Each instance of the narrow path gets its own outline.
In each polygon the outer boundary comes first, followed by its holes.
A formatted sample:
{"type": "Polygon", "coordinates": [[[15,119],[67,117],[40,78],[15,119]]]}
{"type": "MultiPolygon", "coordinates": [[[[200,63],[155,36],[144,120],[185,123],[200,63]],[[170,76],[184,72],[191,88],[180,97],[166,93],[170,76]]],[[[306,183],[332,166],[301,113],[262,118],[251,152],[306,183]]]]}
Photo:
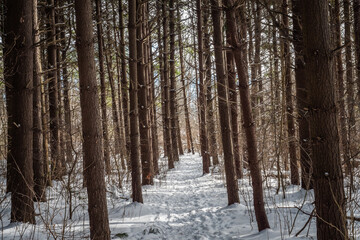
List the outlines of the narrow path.
{"type": "MultiPolygon", "coordinates": [[[[168,172],[165,180],[161,180],[155,179],[155,186],[148,186],[143,188],[144,200],[144,204],[131,204],[115,212],[110,211],[110,221],[112,234],[126,232],[131,239],[234,239],[242,233],[250,232],[251,228],[245,206],[240,204],[228,207],[227,200],[226,189],[222,180],[218,179],[211,175],[202,176],[202,159],[197,155],[187,155],[182,157],[180,161],[176,163],[176,167],[168,172]]],[[[219,179],[221,175],[217,175],[219,179]]]]}

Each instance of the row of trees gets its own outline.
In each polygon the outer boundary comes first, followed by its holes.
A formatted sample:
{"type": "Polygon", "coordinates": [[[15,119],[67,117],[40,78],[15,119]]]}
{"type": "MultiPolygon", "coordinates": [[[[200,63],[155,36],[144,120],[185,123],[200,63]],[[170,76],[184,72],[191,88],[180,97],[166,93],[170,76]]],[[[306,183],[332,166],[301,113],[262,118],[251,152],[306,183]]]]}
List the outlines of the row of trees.
{"type": "Polygon", "coordinates": [[[182,141],[183,132],[186,139],[186,152],[200,150],[203,161],[203,174],[209,173],[211,165],[224,161],[229,205],[240,202],[237,179],[243,178],[243,168],[249,168],[253,187],[254,208],[259,231],[270,227],[265,210],[263,192],[263,173],[275,171],[278,179],[278,191],[286,186],[281,176],[290,170],[290,182],[307,190],[314,188],[318,235],[318,239],[348,239],[346,220],[346,203],[343,181],[342,159],[352,186],[354,176],[354,160],[357,155],[356,135],[360,90],[359,1],[326,1],[267,1],[199,0],[195,2],[165,1],[84,1],[48,0],[44,1],[6,0],[2,5],[4,19],[3,38],[4,46],[4,79],[6,91],[7,125],[7,191],[11,193],[12,211],[10,220],[35,223],[34,201],[46,201],[45,190],[55,180],[71,175],[79,162],[75,156],[81,143],[85,184],[89,198],[89,213],[92,239],[109,239],[105,175],[121,175],[131,171],[132,201],[143,202],[141,185],[153,184],[153,176],[159,173],[159,158],[162,149],[170,170],[184,152],[182,141]],[[158,135],[159,121],[162,128],[162,135],[158,135]],[[193,115],[194,108],[198,114],[193,115]]]}

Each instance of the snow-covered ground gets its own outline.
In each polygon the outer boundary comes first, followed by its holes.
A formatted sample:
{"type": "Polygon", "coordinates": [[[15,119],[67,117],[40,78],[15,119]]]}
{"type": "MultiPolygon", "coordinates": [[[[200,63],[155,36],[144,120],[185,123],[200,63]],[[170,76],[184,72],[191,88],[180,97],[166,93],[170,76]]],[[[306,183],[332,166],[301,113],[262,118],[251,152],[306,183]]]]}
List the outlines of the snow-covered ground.
{"type": "MultiPolygon", "coordinates": [[[[176,163],[176,167],[155,180],[154,186],[143,186],[144,204],[132,203],[128,192],[120,192],[113,184],[108,187],[108,204],[111,233],[113,239],[198,239],[247,239],[251,240],[280,239],[316,239],[315,218],[311,220],[296,238],[295,236],[310,218],[306,213],[310,214],[313,209],[313,195],[312,191],[305,192],[296,186],[287,186],[284,199],[282,190],[277,196],[275,192],[276,182],[267,181],[265,188],[266,206],[271,229],[258,233],[253,210],[252,199],[252,189],[247,178],[239,181],[239,191],[241,203],[227,206],[227,198],[223,175],[217,168],[213,168],[211,174],[202,175],[202,161],[198,155],[185,155],[176,163]]],[[[37,225],[21,224],[9,224],[10,213],[9,196],[0,204],[1,228],[0,239],[84,239],[89,238],[89,231],[85,190],[79,186],[79,191],[72,190],[71,204],[69,203],[69,192],[65,190],[66,180],[62,183],[58,183],[48,190],[48,202],[36,206],[37,220],[37,225]],[[68,219],[70,210],[72,214],[72,220],[68,219]]]]}

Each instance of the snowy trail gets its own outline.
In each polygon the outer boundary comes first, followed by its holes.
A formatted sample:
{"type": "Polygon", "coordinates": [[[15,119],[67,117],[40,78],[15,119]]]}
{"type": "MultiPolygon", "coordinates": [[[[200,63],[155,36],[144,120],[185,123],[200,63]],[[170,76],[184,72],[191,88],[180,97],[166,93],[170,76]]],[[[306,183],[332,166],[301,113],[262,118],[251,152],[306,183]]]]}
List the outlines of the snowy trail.
{"type": "Polygon", "coordinates": [[[144,187],[143,191],[144,199],[144,205],[140,206],[129,205],[121,210],[122,214],[127,217],[123,218],[124,224],[130,226],[125,228],[114,219],[120,214],[118,212],[113,215],[110,208],[110,223],[112,232],[127,232],[130,238],[139,239],[228,239],[235,236],[239,236],[240,232],[240,214],[246,222],[243,222],[244,227],[251,230],[245,207],[241,205],[227,207],[227,199],[226,190],[221,180],[217,180],[211,175],[202,176],[202,162],[199,156],[188,155],[181,158],[174,169],[167,172],[166,180],[159,181],[155,178],[155,185],[144,187]],[[143,230],[139,232],[136,230],[143,230]]]}
{"type": "Polygon", "coordinates": [[[182,157],[176,164],[175,168],[167,172],[166,179],[161,181],[155,179],[155,185],[143,187],[144,204],[130,204],[115,211],[109,209],[111,230],[113,235],[124,233],[128,235],[128,239],[199,239],[203,240],[208,239],[282,239],[279,233],[268,230],[261,233],[257,233],[257,226],[255,222],[250,222],[249,209],[243,204],[235,204],[231,206],[227,206],[227,199],[226,190],[223,180],[220,179],[220,174],[209,175],[202,175],[202,159],[197,155],[187,155],[182,157]],[[120,220],[118,216],[122,216],[120,220]]]}

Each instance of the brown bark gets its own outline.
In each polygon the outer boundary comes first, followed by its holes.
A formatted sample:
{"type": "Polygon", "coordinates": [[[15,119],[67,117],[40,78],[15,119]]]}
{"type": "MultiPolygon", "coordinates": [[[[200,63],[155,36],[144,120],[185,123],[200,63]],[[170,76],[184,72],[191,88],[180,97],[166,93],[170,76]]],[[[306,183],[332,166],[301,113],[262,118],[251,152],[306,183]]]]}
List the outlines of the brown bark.
{"type": "Polygon", "coordinates": [[[328,2],[321,0],[305,0],[303,2],[305,7],[301,13],[301,18],[303,22],[305,57],[306,67],[305,69],[307,81],[309,82],[309,113],[312,154],[312,159],[314,183],[315,203],[317,218],[317,237],[319,240],[326,239],[348,239],[346,224],[345,198],[344,193],[343,177],[341,168],[336,104],[335,101],[335,90],[333,70],[333,62],[330,42],[331,38],[330,30],[328,22],[328,2]]]}
{"type": "Polygon", "coordinates": [[[51,159],[51,178],[57,180],[61,178],[62,174],[62,164],[60,160],[60,144],[59,121],[59,112],[58,105],[59,101],[58,96],[58,80],[56,68],[56,50],[55,11],[54,0],[47,0],[46,16],[47,22],[47,41],[48,39],[47,48],[47,69],[48,73],[47,76],[49,95],[49,101],[50,123],[50,131],[51,135],[50,137],[51,159]]]}
{"type": "Polygon", "coordinates": [[[221,131],[222,141],[223,145],[224,159],[226,178],[226,182],[228,198],[228,204],[239,203],[238,184],[234,165],[234,161],[232,139],[230,124],[229,108],[227,96],[226,83],[226,75],[224,69],[225,65],[223,56],[222,35],[222,27],[221,18],[222,18],[219,6],[219,1],[211,0],[211,6],[212,4],[211,13],[213,22],[214,36],[213,34],[214,42],[215,53],[216,73],[217,78],[218,98],[218,108],[220,117],[221,131]]]}
{"type": "Polygon", "coordinates": [[[158,139],[157,112],[157,108],[155,92],[155,88],[154,67],[154,56],[153,58],[151,35],[150,38],[149,42],[150,60],[150,86],[149,95],[151,100],[149,103],[151,107],[150,114],[152,142],[152,156],[154,175],[157,175],[159,172],[159,162],[158,164],[159,156],[159,148],[158,139]]]}
{"type": "MultiPolygon", "coordinates": [[[[236,65],[239,79],[240,99],[242,113],[243,125],[246,137],[250,171],[253,187],[253,194],[255,214],[259,231],[269,228],[269,225],[264,205],[262,179],[257,154],[256,131],[251,109],[250,92],[249,90],[247,74],[243,62],[243,53],[240,41],[239,43],[237,34],[231,34],[231,43],[236,65]]],[[[234,10],[234,0],[225,0],[226,12],[226,26],[232,32],[237,32],[238,29],[234,10]]]]}
{"type": "MultiPolygon", "coordinates": [[[[217,147],[217,139],[216,132],[215,123],[214,119],[216,112],[214,112],[214,108],[212,92],[212,80],[211,82],[212,74],[211,70],[212,66],[210,46],[210,33],[209,28],[211,24],[209,20],[210,14],[210,8],[205,8],[203,12],[204,36],[204,46],[205,68],[205,72],[206,94],[206,114],[207,134],[209,138],[208,146],[212,160],[214,165],[217,165],[219,162],[217,147]]],[[[204,6],[207,6],[210,2],[206,0],[204,2],[204,6]]]]}
{"type": "MultiPolygon", "coordinates": [[[[344,5],[345,37],[345,44],[347,44],[345,49],[346,73],[346,81],[347,105],[348,133],[347,131],[348,139],[348,154],[351,158],[354,147],[354,140],[356,136],[356,128],[354,104],[355,104],[354,100],[354,79],[353,72],[352,53],[351,34],[352,34],[351,30],[350,9],[350,4],[349,0],[343,0],[344,5]]],[[[348,169],[351,174],[350,175],[352,178],[352,169],[348,169]]],[[[351,164],[350,160],[348,165],[349,167],[351,164]]]]}
{"type": "Polygon", "coordinates": [[[107,118],[106,95],[105,73],[104,66],[104,52],[103,48],[104,46],[102,34],[103,34],[102,25],[102,17],[101,4],[101,0],[96,0],[96,10],[97,32],[98,47],[99,61],[99,67],[101,99],[102,129],[103,140],[104,146],[104,158],[106,173],[109,174],[111,170],[110,163],[110,156],[109,142],[108,129],[107,118]]]}
{"type": "MultiPolygon", "coordinates": [[[[237,178],[239,179],[243,177],[241,162],[240,158],[239,139],[238,115],[238,106],[237,97],[238,97],[236,89],[236,76],[234,58],[232,51],[231,50],[226,52],[227,66],[228,77],[229,97],[230,106],[231,120],[231,126],[233,143],[234,157],[236,173],[237,178]]],[[[231,42],[230,37],[231,33],[230,33],[229,29],[226,29],[226,35],[228,45],[231,42]]]]}
{"type": "MultiPolygon", "coordinates": [[[[123,10],[124,12],[122,0],[119,0],[119,20],[120,38],[120,42],[119,49],[120,47],[121,71],[121,93],[122,97],[124,126],[125,130],[124,132],[125,134],[126,148],[127,152],[127,156],[129,156],[130,152],[130,140],[129,115],[129,108],[128,104],[129,100],[128,93],[129,87],[128,89],[128,84],[126,67],[125,41],[124,28],[125,28],[123,20],[124,16],[123,15],[123,10]]],[[[130,166],[129,163],[128,166],[130,166]]]]}
{"type": "Polygon", "coordinates": [[[139,160],[139,133],[138,110],[138,90],[137,67],[137,48],[136,41],[137,37],[136,33],[137,25],[137,5],[136,0],[130,0],[128,5],[129,17],[128,25],[129,31],[129,54],[130,86],[130,107],[129,111],[130,119],[130,139],[131,143],[130,152],[131,167],[132,187],[132,194],[133,202],[143,203],[142,191],[141,182],[141,168],[139,160]]]}
{"type": "Polygon", "coordinates": [[[170,111],[171,133],[171,137],[173,157],[174,161],[179,161],[178,143],[177,134],[177,128],[176,117],[177,113],[176,111],[177,107],[176,98],[176,78],[175,73],[176,75],[175,68],[175,18],[174,13],[175,9],[174,0],[169,0],[169,24],[170,46],[170,57],[169,61],[170,75],[170,111]]]}
{"type": "MultiPolygon", "coordinates": [[[[352,167],[351,167],[349,150],[348,141],[346,122],[345,96],[344,77],[344,71],[343,66],[342,53],[341,49],[336,53],[336,69],[337,71],[335,75],[336,79],[337,87],[337,102],[339,110],[340,131],[342,150],[346,167],[347,173],[351,173],[352,167]]],[[[333,32],[334,36],[334,41],[335,45],[334,48],[341,48],[341,31],[340,12],[340,7],[339,0],[335,0],[331,10],[332,15],[332,19],[335,19],[333,32]]]]}
{"type": "Polygon", "coordinates": [[[148,112],[149,108],[147,100],[148,94],[147,88],[148,82],[148,74],[145,73],[145,62],[146,56],[144,51],[146,43],[144,41],[145,36],[143,29],[144,29],[145,21],[144,19],[146,14],[145,9],[145,5],[138,0],[137,3],[137,68],[138,92],[138,103],[140,138],[141,163],[142,167],[142,185],[148,185],[153,184],[153,178],[152,149],[150,137],[150,128],[149,123],[148,112]]]}
{"type": "Polygon", "coordinates": [[[8,191],[11,191],[11,222],[28,222],[35,225],[35,216],[33,200],[33,189],[34,185],[33,178],[33,93],[33,56],[32,14],[33,2],[24,0],[9,0],[5,2],[6,13],[4,23],[4,79],[6,83],[6,91],[8,118],[8,153],[7,157],[8,169],[8,181],[10,181],[8,191]]]}
{"type": "Polygon", "coordinates": [[[295,127],[294,118],[293,100],[291,72],[291,57],[289,37],[288,29],[289,27],[289,21],[287,16],[288,14],[288,0],[283,0],[282,7],[282,22],[283,32],[285,33],[283,41],[283,51],[285,64],[284,75],[285,81],[286,103],[287,129],[288,139],[288,144],[290,159],[290,172],[291,184],[298,185],[300,184],[298,165],[297,153],[296,144],[295,127]]]}
{"type": "Polygon", "coordinates": [[[163,59],[162,57],[163,63],[163,72],[164,84],[163,82],[164,90],[164,99],[163,104],[164,102],[165,117],[164,115],[165,121],[165,139],[166,151],[168,158],[168,165],[169,169],[174,168],[174,159],[173,152],[172,148],[173,148],[171,133],[170,128],[171,128],[170,117],[170,92],[169,87],[170,84],[168,70],[168,24],[168,18],[166,9],[168,4],[164,1],[162,4],[163,22],[163,59]]]}
{"type": "Polygon", "coordinates": [[[357,103],[360,108],[360,0],[353,0],[353,8],[354,22],[354,26],[355,44],[356,66],[357,86],[357,91],[358,89],[357,96],[357,103]]]}
{"type": "Polygon", "coordinates": [[[293,23],[293,41],[295,53],[295,69],[296,91],[296,98],[298,115],[299,135],[300,154],[301,174],[301,187],[308,190],[313,188],[313,182],[311,176],[312,175],[311,158],[310,154],[311,154],[310,144],[308,110],[308,88],[305,73],[304,51],[302,29],[301,30],[302,21],[300,17],[301,12],[303,7],[301,0],[292,0],[292,9],[294,18],[293,23]]]}
{"type": "MultiPolygon", "coordinates": [[[[41,114],[41,71],[42,73],[41,64],[40,47],[36,46],[34,49],[34,54],[33,59],[34,63],[33,84],[33,160],[34,182],[34,201],[46,201],[46,195],[45,191],[46,187],[46,180],[45,173],[44,169],[46,162],[44,162],[43,147],[42,117],[41,114]]],[[[32,9],[33,11],[33,26],[34,44],[38,43],[40,40],[39,29],[38,16],[37,5],[37,1],[33,1],[32,9]]]]}
{"type": "Polygon", "coordinates": [[[201,153],[203,160],[203,174],[209,173],[210,160],[208,148],[208,140],[206,128],[206,94],[205,92],[206,88],[206,84],[204,81],[204,66],[203,59],[204,61],[203,50],[203,30],[202,32],[203,25],[202,0],[196,0],[197,24],[197,32],[198,48],[198,52],[199,60],[198,58],[199,66],[199,88],[200,122],[200,135],[201,153]]]}
{"type": "MultiPolygon", "coordinates": [[[[63,25],[61,28],[60,38],[61,40],[61,65],[63,81],[63,96],[64,118],[64,122],[65,134],[64,138],[65,144],[65,153],[67,163],[72,163],[73,159],[72,152],[73,148],[72,143],[72,123],[71,119],[70,98],[69,93],[70,87],[67,64],[67,53],[68,47],[66,40],[66,28],[65,21],[64,12],[60,15],[60,19],[63,25]]],[[[65,0],[62,1],[63,7],[66,3],[65,0]]]]}
{"type": "Polygon", "coordinates": [[[90,223],[90,239],[110,239],[110,234],[106,196],[106,192],[103,155],[102,149],[103,145],[102,138],[101,119],[99,105],[99,99],[97,90],[97,86],[95,66],[95,58],[93,38],[92,13],[92,0],[75,0],[76,29],[77,39],[76,44],[78,56],[79,68],[80,90],[80,100],[82,120],[83,144],[83,158],[85,162],[84,167],[84,174],[86,177],[88,200],[88,207],[90,223]]]}

